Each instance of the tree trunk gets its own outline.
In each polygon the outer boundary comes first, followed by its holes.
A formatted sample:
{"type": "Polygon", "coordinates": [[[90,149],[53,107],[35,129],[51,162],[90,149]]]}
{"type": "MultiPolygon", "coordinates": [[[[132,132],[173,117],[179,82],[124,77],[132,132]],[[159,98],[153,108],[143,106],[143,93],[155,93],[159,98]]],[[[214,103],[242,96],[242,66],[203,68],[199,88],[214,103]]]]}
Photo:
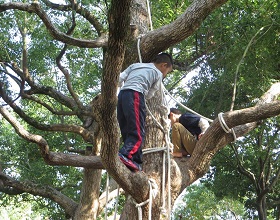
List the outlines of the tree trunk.
{"type": "MultiPolygon", "coordinates": [[[[84,172],[83,183],[81,191],[80,200],[79,204],[76,210],[74,215],[73,220],[89,220],[87,219],[95,220],[97,217],[99,213],[99,203],[100,187],[102,174],[102,170],[98,169],[84,168],[84,172]]],[[[87,148],[86,155],[96,155],[100,153],[101,143],[101,139],[98,127],[97,127],[93,125],[89,128],[94,133],[95,138],[92,144],[94,147],[87,148]]]]}
{"type": "MultiPolygon", "coordinates": [[[[166,112],[161,105],[162,99],[160,93],[156,93],[155,97],[147,101],[146,133],[145,143],[143,149],[143,171],[151,181],[156,183],[156,188],[152,191],[156,193],[156,197],[152,199],[153,203],[151,211],[148,204],[142,206],[142,213],[143,219],[148,219],[150,210],[152,214],[152,219],[167,219],[170,214],[171,208],[174,202],[177,197],[181,187],[181,175],[177,168],[176,164],[171,161],[170,168],[168,166],[168,159],[167,150],[163,150],[156,152],[147,153],[152,149],[167,147],[165,137],[164,131],[169,131],[168,123],[166,125],[167,117],[166,112]],[[172,182],[168,181],[169,170],[172,174],[172,182]],[[163,126],[164,130],[159,126],[163,126]],[[165,173],[163,173],[163,169],[165,169],[165,173]]],[[[121,219],[138,220],[138,215],[137,210],[134,203],[130,197],[126,203],[121,216],[121,219]]],[[[168,133],[165,134],[169,137],[169,136],[168,133]]]]}
{"type": "Polygon", "coordinates": [[[267,219],[267,215],[266,210],[267,210],[266,201],[266,197],[264,196],[259,200],[257,200],[257,208],[259,219],[260,220],[265,220],[267,219]]]}
{"type": "MultiPolygon", "coordinates": [[[[157,152],[145,154],[143,158],[143,165],[144,173],[132,173],[120,162],[117,156],[119,141],[118,124],[116,118],[116,106],[117,100],[116,96],[118,76],[120,72],[127,64],[138,61],[136,39],[141,34],[145,34],[149,29],[148,14],[145,0],[134,0],[134,8],[130,0],[112,1],[108,19],[109,23],[109,36],[107,52],[104,58],[102,81],[102,93],[97,101],[101,104],[95,108],[96,121],[100,126],[102,137],[101,161],[104,167],[109,173],[127,193],[127,200],[122,213],[121,219],[138,220],[138,211],[135,206],[134,199],[139,203],[147,201],[149,193],[149,180],[155,183],[154,193],[157,191],[150,211],[147,203],[141,208],[143,219],[148,219],[149,212],[152,211],[152,219],[169,218],[162,215],[164,210],[170,213],[170,208],[180,192],[193,182],[205,174],[209,167],[210,162],[217,151],[233,140],[232,134],[223,131],[217,119],[213,122],[208,130],[198,143],[191,158],[171,160],[171,165],[167,168],[167,158],[163,158],[164,152],[157,152]],[[129,23],[129,12],[132,8],[133,21],[129,23]],[[172,181],[168,182],[168,171],[171,172],[172,181]],[[130,23],[130,29],[132,35],[128,36],[130,23]],[[167,178],[163,179],[164,173],[167,178]]],[[[172,23],[150,32],[141,39],[141,48],[144,62],[149,61],[152,56],[183,40],[192,34],[210,12],[224,3],[227,0],[208,0],[206,1],[193,1],[187,11],[172,23]]],[[[267,92],[269,105],[261,106],[261,102],[256,107],[225,113],[224,118],[228,126],[235,129],[238,138],[255,128],[259,120],[280,114],[279,103],[270,101],[279,95],[279,90],[275,97],[267,92]]],[[[99,191],[101,176],[101,170],[94,171],[88,167],[84,170],[84,181],[81,193],[81,200],[76,212],[74,219],[96,219],[98,205],[99,191]]],[[[151,116],[147,113],[146,132],[146,137],[144,149],[148,149],[166,146],[164,132],[151,116]]],[[[52,161],[47,142],[38,135],[34,136],[22,129],[7,116],[4,109],[0,107],[0,113],[14,126],[17,133],[27,140],[38,144],[46,161],[52,161]]],[[[154,99],[148,101],[148,106],[155,118],[161,125],[165,125],[166,115],[161,106],[161,98],[158,93],[154,99]]],[[[58,201],[62,195],[56,192],[52,199],[62,206],[71,215],[76,203],[68,199],[64,201],[58,201]]],[[[40,194],[31,187],[27,188],[16,186],[17,182],[8,181],[2,182],[8,178],[2,177],[0,184],[12,184],[20,189],[33,194],[48,196],[46,192],[40,194]]],[[[93,132],[85,131],[84,127],[79,127],[81,136],[87,141],[93,132]],[[82,135],[84,131],[88,135],[82,135]]],[[[29,12],[35,13],[42,15],[37,4],[31,4],[29,12]]],[[[18,7],[22,10],[27,10],[19,4],[15,4],[14,8],[18,7]]],[[[76,105],[69,101],[69,105],[73,110],[76,105]]],[[[0,9],[12,7],[7,4],[0,9]]],[[[79,165],[86,164],[81,159],[79,165]]],[[[65,103],[68,98],[60,102],[65,103]]],[[[55,36],[60,36],[58,32],[55,36]]],[[[279,87],[279,82],[275,88],[279,87]]]]}
{"type": "Polygon", "coordinates": [[[89,219],[94,220],[97,218],[99,203],[100,186],[101,174],[101,170],[99,170],[89,169],[85,168],[84,173],[83,185],[82,187],[79,206],[75,212],[75,216],[74,216],[73,220],[87,220],[89,219]]]}

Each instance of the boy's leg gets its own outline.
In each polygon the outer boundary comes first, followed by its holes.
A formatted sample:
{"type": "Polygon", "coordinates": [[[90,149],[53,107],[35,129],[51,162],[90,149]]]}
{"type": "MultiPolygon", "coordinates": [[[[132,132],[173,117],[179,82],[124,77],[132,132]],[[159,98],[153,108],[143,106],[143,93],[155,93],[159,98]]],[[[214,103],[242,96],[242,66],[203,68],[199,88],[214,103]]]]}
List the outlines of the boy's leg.
{"type": "Polygon", "coordinates": [[[125,92],[121,91],[120,91],[118,95],[117,113],[117,117],[120,129],[123,142],[125,141],[127,132],[127,124],[126,119],[124,114],[124,110],[122,104],[123,100],[122,102],[123,94],[125,92]]]}
{"type": "Polygon", "coordinates": [[[142,144],[144,140],[145,132],[145,106],[144,97],[141,93],[131,90],[125,90],[123,93],[122,102],[122,106],[124,114],[126,121],[126,138],[123,146],[119,152],[123,155],[139,164],[142,164],[142,144]]]}
{"type": "Polygon", "coordinates": [[[191,155],[197,142],[195,138],[182,124],[178,123],[174,123],[172,127],[172,142],[174,146],[173,151],[174,156],[178,155],[183,152],[181,151],[185,149],[187,152],[187,153],[191,155]]]}

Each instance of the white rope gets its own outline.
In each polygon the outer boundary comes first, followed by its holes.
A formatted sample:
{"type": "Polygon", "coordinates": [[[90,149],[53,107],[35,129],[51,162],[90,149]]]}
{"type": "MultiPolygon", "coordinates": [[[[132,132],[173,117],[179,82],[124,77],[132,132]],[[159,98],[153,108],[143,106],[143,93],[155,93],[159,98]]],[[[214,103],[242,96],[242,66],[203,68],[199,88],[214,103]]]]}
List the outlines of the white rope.
{"type": "Polygon", "coordinates": [[[134,199],[132,198],[134,204],[138,211],[138,219],[141,220],[142,220],[142,206],[147,205],[145,204],[149,203],[149,209],[148,220],[152,220],[152,202],[153,200],[156,196],[158,192],[158,187],[154,179],[149,179],[149,199],[141,203],[136,203],[134,199]]]}
{"type": "Polygon", "coordinates": [[[218,114],[218,119],[223,130],[227,133],[232,133],[234,139],[234,143],[235,142],[237,138],[236,137],[236,136],[235,132],[233,128],[231,129],[228,127],[223,117],[223,113],[222,112],[218,114]]]}
{"type": "Polygon", "coordinates": [[[145,149],[141,150],[143,151],[143,154],[153,153],[167,150],[167,147],[156,147],[152,148],[145,149]]]}
{"type": "Polygon", "coordinates": [[[168,148],[167,153],[168,169],[167,167],[168,171],[167,175],[168,191],[168,219],[171,219],[171,163],[170,159],[171,161],[170,154],[169,145],[170,141],[169,143],[167,139],[167,134],[165,135],[166,139],[166,141],[168,148]]]}
{"type": "Polygon", "coordinates": [[[152,200],[155,199],[156,196],[158,192],[158,187],[155,181],[156,180],[150,179],[149,180],[149,184],[150,188],[149,195],[149,220],[152,220],[152,200]]]}
{"type": "Polygon", "coordinates": [[[213,120],[206,117],[198,113],[184,105],[178,101],[169,93],[165,87],[164,88],[165,93],[167,93],[168,97],[169,95],[172,100],[173,100],[182,107],[189,111],[190,112],[199,116],[202,118],[203,118],[210,122],[213,122],[213,120]]]}
{"type": "Polygon", "coordinates": [[[142,220],[142,206],[148,203],[149,201],[149,199],[141,203],[139,203],[137,204],[133,199],[136,209],[137,207],[138,213],[138,220],[142,220]]]}
{"type": "Polygon", "coordinates": [[[150,25],[150,29],[152,32],[153,28],[151,16],[151,12],[150,7],[149,0],[147,0],[147,6],[149,18],[150,25]]]}
{"type": "MultiPolygon", "coordinates": [[[[168,177],[167,181],[168,187],[168,219],[172,218],[171,217],[171,191],[170,187],[171,183],[170,173],[170,141],[168,141],[169,137],[169,128],[166,128],[167,132],[165,131],[163,127],[156,119],[149,109],[146,102],[145,101],[147,111],[150,115],[152,118],[163,132],[165,136],[165,139],[167,147],[166,148],[162,148],[152,149],[154,150],[147,149],[146,152],[147,153],[155,152],[164,150],[167,152],[168,168],[168,177]]],[[[162,215],[166,216],[165,203],[165,154],[163,154],[163,170],[162,191],[162,204],[161,211],[162,215]]],[[[140,41],[142,36],[141,34],[138,38],[137,44],[137,48],[139,60],[140,63],[142,63],[142,60],[140,46],[140,41]]],[[[141,205],[139,208],[139,204],[137,204],[139,220],[142,220],[142,212],[141,205]]],[[[151,27],[151,31],[152,29],[152,24],[148,0],[147,1],[150,21],[151,27]]],[[[151,213],[152,206],[152,202],[150,202],[149,209],[149,213],[151,213]]],[[[162,83],[163,90],[163,92],[165,88],[162,83]]],[[[150,192],[151,194],[151,190],[150,188],[150,192]]]]}
{"type": "Polygon", "coordinates": [[[148,107],[147,102],[145,102],[146,108],[146,109],[148,113],[152,118],[154,121],[159,127],[163,132],[165,131],[163,127],[157,120],[151,112],[149,108],[148,107]]]}
{"type": "Polygon", "coordinates": [[[118,205],[119,200],[120,188],[118,184],[117,192],[116,203],[115,207],[114,220],[116,220],[118,205]]]}
{"type": "MultiPolygon", "coordinates": [[[[166,216],[165,203],[165,154],[163,154],[163,171],[162,190],[162,202],[161,213],[165,215],[163,216],[166,216]]],[[[161,148],[157,147],[159,148],[155,148],[143,149],[143,154],[156,152],[163,151],[169,151],[168,147],[161,148]]],[[[149,113],[152,118],[163,132],[164,132],[165,136],[166,136],[164,129],[162,126],[156,119],[149,109],[146,102],[145,103],[147,112],[149,113]]],[[[145,205],[146,204],[148,200],[144,202],[139,204],[136,204],[136,208],[138,209],[138,219],[141,220],[142,220],[142,210],[141,206],[145,205]]],[[[142,36],[140,35],[138,38],[137,44],[137,48],[139,60],[140,63],[142,63],[142,60],[140,46],[140,41],[142,36]]],[[[153,200],[149,199],[149,220],[151,220],[152,201],[153,200]]],[[[170,186],[170,181],[168,181],[168,185],[170,186]]],[[[151,193],[151,186],[150,188],[150,195],[151,193]]],[[[167,163],[170,164],[170,161],[167,163]]],[[[170,157],[171,156],[167,157],[170,158],[170,157]]]]}
{"type": "Polygon", "coordinates": [[[161,215],[164,215],[165,218],[167,214],[165,207],[166,206],[165,201],[165,189],[166,173],[165,175],[166,169],[165,163],[166,159],[166,155],[167,154],[163,153],[163,161],[162,165],[163,165],[162,171],[163,169],[162,180],[162,205],[160,209],[161,211],[161,215]]]}
{"type": "Polygon", "coordinates": [[[142,63],[141,51],[140,48],[140,41],[142,36],[141,34],[138,38],[137,43],[137,48],[139,60],[140,63],[142,63]]]}
{"type": "Polygon", "coordinates": [[[105,214],[105,220],[107,220],[107,207],[108,201],[109,187],[109,175],[107,171],[106,184],[106,199],[105,214]]]}
{"type": "MultiPolygon", "coordinates": [[[[164,153],[163,156],[163,165],[162,184],[162,201],[161,214],[165,217],[167,216],[168,218],[166,219],[170,219],[171,217],[171,191],[170,187],[171,183],[171,174],[170,169],[171,171],[170,152],[170,147],[171,143],[169,139],[169,128],[168,126],[165,130],[163,127],[157,120],[151,112],[146,103],[146,109],[148,113],[156,123],[163,132],[165,137],[166,147],[161,149],[164,150],[167,154],[167,168],[168,172],[167,175],[168,195],[168,209],[166,212],[165,205],[166,207],[165,200],[165,183],[166,179],[165,172],[165,162],[166,158],[164,153]]],[[[158,151],[158,149],[152,150],[147,149],[148,151],[146,152],[154,152],[158,151]]],[[[167,119],[167,114],[166,117],[167,119]]]]}

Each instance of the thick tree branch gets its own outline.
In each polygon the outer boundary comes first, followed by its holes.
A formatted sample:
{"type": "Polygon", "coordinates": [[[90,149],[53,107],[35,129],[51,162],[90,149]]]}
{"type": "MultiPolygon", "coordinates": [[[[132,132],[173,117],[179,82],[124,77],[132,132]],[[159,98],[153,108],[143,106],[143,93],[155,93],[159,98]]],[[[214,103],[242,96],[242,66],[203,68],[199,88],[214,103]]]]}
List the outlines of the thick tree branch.
{"type": "Polygon", "coordinates": [[[49,151],[49,147],[47,142],[42,136],[29,133],[30,132],[26,131],[24,127],[20,125],[18,121],[10,115],[8,111],[2,107],[0,107],[0,112],[7,121],[13,126],[15,130],[18,134],[20,136],[26,140],[37,144],[40,147],[42,156],[47,164],[52,165],[72,166],[77,167],[82,167],[96,169],[103,169],[104,167],[99,156],[83,156],[72,154],[57,153],[51,152],[49,151]]]}
{"type": "MultiPolygon", "coordinates": [[[[5,108],[1,107],[0,108],[0,112],[7,121],[13,126],[15,130],[18,134],[20,136],[26,140],[35,143],[40,147],[43,157],[46,161],[50,160],[48,159],[49,153],[49,147],[47,142],[42,136],[29,133],[5,108]]],[[[55,131],[62,131],[73,132],[79,134],[86,140],[92,140],[92,134],[85,129],[79,126],[71,125],[73,126],[59,125],[53,125],[51,129],[51,130],[55,131]]],[[[47,130],[51,131],[49,129],[47,129],[47,130]]]]}
{"type": "Polygon", "coordinates": [[[86,9],[77,3],[72,6],[71,4],[67,5],[56,4],[51,2],[47,0],[42,0],[47,6],[53,9],[59,10],[62,11],[69,11],[73,10],[83,17],[93,25],[99,36],[103,35],[104,34],[104,30],[102,25],[95,16],[86,9]]]}
{"type": "Polygon", "coordinates": [[[21,182],[11,178],[3,173],[1,171],[0,174],[0,178],[2,181],[5,187],[12,187],[15,191],[22,192],[26,192],[36,196],[41,196],[45,198],[48,198],[59,204],[65,211],[65,212],[71,216],[74,214],[75,210],[77,207],[77,203],[57,190],[52,187],[48,186],[43,186],[36,184],[33,183],[29,181],[21,182]]]}
{"type": "MultiPolygon", "coordinates": [[[[181,172],[185,172],[189,174],[182,177],[186,178],[182,181],[182,190],[187,186],[205,174],[209,168],[209,164],[211,160],[218,150],[222,148],[234,140],[232,133],[225,133],[221,127],[218,119],[215,119],[204,135],[197,144],[195,149],[191,158],[188,159],[184,166],[180,166],[181,172]]],[[[271,87],[260,99],[258,103],[253,107],[240,110],[231,111],[224,114],[224,119],[229,128],[234,128],[237,137],[240,137],[252,130],[257,126],[257,121],[271,117],[276,116],[280,114],[280,101],[272,101],[276,100],[280,93],[280,83],[274,83],[271,87]]]]}
{"type": "Polygon", "coordinates": [[[117,153],[119,146],[115,144],[119,142],[118,125],[116,118],[116,107],[117,101],[116,97],[118,77],[121,70],[125,52],[125,42],[128,37],[128,32],[130,19],[129,19],[131,4],[131,0],[124,0],[122,1],[112,1],[109,16],[109,34],[108,49],[104,61],[104,70],[102,78],[101,93],[101,118],[97,121],[100,121],[100,125],[103,137],[102,141],[101,157],[104,165],[109,174],[114,178],[123,189],[139,202],[141,202],[147,199],[149,186],[148,181],[148,177],[140,172],[134,173],[130,172],[120,161],[117,153]],[[143,190],[134,190],[139,187],[143,190]],[[125,15],[127,16],[118,16],[121,14],[125,15]],[[107,88],[109,84],[111,88],[107,88]]]}
{"type": "MultiPolygon", "coordinates": [[[[200,25],[204,19],[218,7],[227,2],[227,0],[208,0],[204,1],[200,0],[198,1],[193,1],[191,5],[187,8],[185,12],[173,22],[153,31],[149,32],[141,38],[141,44],[140,44],[143,60],[145,62],[150,61],[153,56],[158,53],[165,50],[171,46],[176,44],[190,36],[200,25]]],[[[101,35],[101,37],[95,41],[82,40],[70,37],[60,32],[53,26],[48,17],[38,4],[8,3],[0,5],[0,12],[7,10],[14,9],[35,13],[39,16],[46,26],[52,36],[56,39],[60,41],[74,46],[85,47],[89,48],[107,46],[107,37],[101,35]]],[[[82,8],[76,7],[75,10],[87,19],[91,17],[90,13],[86,12],[82,8]]],[[[70,10],[70,6],[62,7],[62,10],[70,10]]],[[[60,6],[52,4],[52,7],[57,7],[61,9],[60,6]]],[[[95,22],[93,22],[95,27],[100,26],[95,22]]],[[[134,54],[137,54],[135,46],[134,50],[134,54]]],[[[48,5],[51,5],[46,1],[44,2],[48,5]]],[[[137,41],[135,38],[135,45],[137,41]]],[[[89,19],[92,21],[95,19],[89,19]]]]}
{"type": "Polygon", "coordinates": [[[53,152],[49,152],[49,154],[47,160],[44,161],[50,165],[53,165],[58,166],[56,165],[62,166],[66,166],[81,167],[95,169],[104,169],[100,156],[82,156],[74,154],[57,153],[53,152]]]}
{"type": "MultiPolygon", "coordinates": [[[[193,34],[195,30],[199,27],[206,17],[216,9],[228,1],[226,0],[195,0],[197,1],[192,1],[191,5],[187,8],[185,12],[174,21],[171,23],[149,32],[141,38],[141,50],[143,62],[150,61],[153,56],[158,53],[167,49],[171,46],[176,44],[180,42],[188,37],[193,34]]],[[[135,54],[137,54],[136,51],[136,46],[135,49],[135,54]]]]}
{"type": "MultiPolygon", "coordinates": [[[[63,48],[59,54],[56,58],[56,62],[58,67],[61,71],[64,74],[67,86],[67,88],[69,92],[73,98],[80,109],[82,109],[83,105],[79,99],[78,95],[75,93],[71,83],[70,75],[68,70],[61,64],[61,60],[66,51],[67,47],[67,44],[65,44],[63,48]]],[[[76,24],[75,19],[75,17],[72,12],[72,25],[67,32],[67,35],[71,35],[73,32],[75,28],[76,24]]]]}
{"type": "MultiPolygon", "coordinates": [[[[38,85],[32,80],[30,76],[28,76],[25,80],[31,88],[30,90],[25,90],[24,93],[28,95],[38,94],[42,94],[47,95],[49,96],[63,105],[64,105],[73,110],[77,110],[77,106],[74,100],[65,95],[60,92],[56,90],[51,87],[42,86],[38,85]]],[[[13,70],[16,74],[22,78],[23,78],[23,70],[21,70],[15,63],[9,64],[11,63],[4,63],[5,66],[7,66],[13,70]]]]}
{"type": "Polygon", "coordinates": [[[0,13],[4,11],[11,10],[11,9],[24,11],[37,14],[45,25],[47,29],[53,38],[64,43],[83,48],[94,48],[103,47],[107,45],[107,41],[106,37],[102,36],[98,38],[95,40],[83,40],[71,37],[61,32],[57,29],[55,27],[52,23],[46,12],[41,8],[39,4],[35,3],[30,4],[24,3],[14,2],[10,2],[12,3],[6,3],[0,4],[0,13]]]}

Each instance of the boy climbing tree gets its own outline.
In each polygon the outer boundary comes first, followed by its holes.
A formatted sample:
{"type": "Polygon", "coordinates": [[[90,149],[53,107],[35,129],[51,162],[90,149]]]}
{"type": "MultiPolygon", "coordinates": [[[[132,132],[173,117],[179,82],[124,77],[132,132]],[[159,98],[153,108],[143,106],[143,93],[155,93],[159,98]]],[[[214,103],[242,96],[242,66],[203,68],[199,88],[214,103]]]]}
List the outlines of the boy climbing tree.
{"type": "MultiPolygon", "coordinates": [[[[162,91],[162,80],[166,75],[172,71],[173,61],[171,56],[166,53],[161,53],[154,58],[151,63],[138,63],[130,65],[126,70],[121,73],[119,80],[119,85],[122,86],[118,96],[117,115],[118,120],[124,144],[119,153],[120,160],[132,171],[137,171],[142,170],[142,146],[145,136],[145,122],[146,114],[145,99],[150,99],[156,91],[162,91]]],[[[167,108],[167,107],[163,99],[162,102],[163,107],[167,108]]]]}

